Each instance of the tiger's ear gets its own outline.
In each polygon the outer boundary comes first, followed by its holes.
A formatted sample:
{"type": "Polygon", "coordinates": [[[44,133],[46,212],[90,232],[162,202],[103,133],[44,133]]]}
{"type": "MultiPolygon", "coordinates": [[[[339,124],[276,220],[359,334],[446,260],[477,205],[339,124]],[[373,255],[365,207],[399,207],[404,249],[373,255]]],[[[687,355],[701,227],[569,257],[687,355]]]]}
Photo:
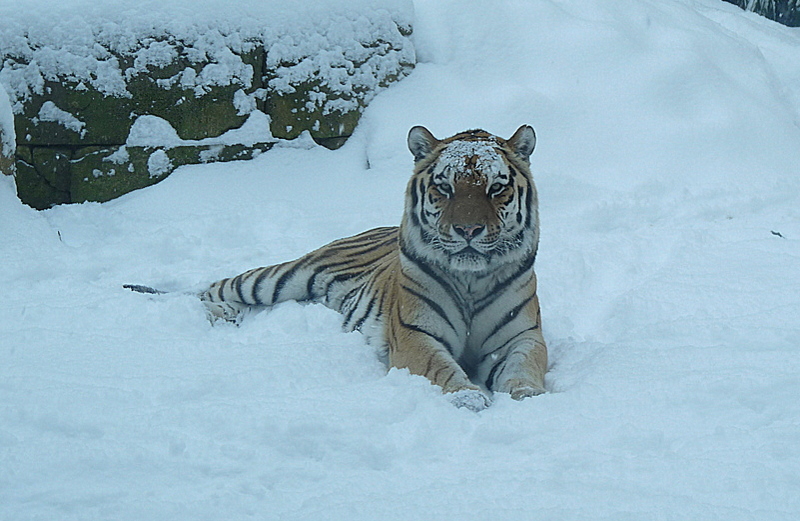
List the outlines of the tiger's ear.
{"type": "Polygon", "coordinates": [[[510,148],[521,158],[527,162],[535,147],[536,141],[536,136],[533,128],[528,125],[521,126],[507,142],[510,148]]]}
{"type": "Polygon", "coordinates": [[[424,126],[414,126],[408,133],[407,141],[409,149],[414,156],[415,161],[419,161],[431,153],[439,142],[424,126]]]}

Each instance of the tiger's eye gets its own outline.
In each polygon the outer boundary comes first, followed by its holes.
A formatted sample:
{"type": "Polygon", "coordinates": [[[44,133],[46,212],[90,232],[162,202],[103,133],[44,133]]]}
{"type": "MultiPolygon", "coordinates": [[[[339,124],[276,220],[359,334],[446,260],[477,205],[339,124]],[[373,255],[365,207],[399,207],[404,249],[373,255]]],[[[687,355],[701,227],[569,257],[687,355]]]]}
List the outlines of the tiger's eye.
{"type": "Polygon", "coordinates": [[[491,195],[497,195],[504,190],[505,186],[503,184],[499,183],[494,183],[490,186],[489,193],[491,195]]]}
{"type": "Polygon", "coordinates": [[[452,189],[449,185],[443,184],[436,184],[434,185],[438,192],[448,198],[452,197],[452,189]]]}

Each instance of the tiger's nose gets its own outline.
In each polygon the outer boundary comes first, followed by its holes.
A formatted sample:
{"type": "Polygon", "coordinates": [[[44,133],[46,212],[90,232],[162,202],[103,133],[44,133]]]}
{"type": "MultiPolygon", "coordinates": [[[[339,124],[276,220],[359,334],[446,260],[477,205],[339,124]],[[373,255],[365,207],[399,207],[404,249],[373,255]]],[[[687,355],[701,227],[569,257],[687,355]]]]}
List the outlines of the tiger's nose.
{"type": "Polygon", "coordinates": [[[485,229],[485,226],[481,224],[471,224],[467,225],[459,224],[453,224],[452,227],[456,232],[467,240],[471,240],[485,229]]]}

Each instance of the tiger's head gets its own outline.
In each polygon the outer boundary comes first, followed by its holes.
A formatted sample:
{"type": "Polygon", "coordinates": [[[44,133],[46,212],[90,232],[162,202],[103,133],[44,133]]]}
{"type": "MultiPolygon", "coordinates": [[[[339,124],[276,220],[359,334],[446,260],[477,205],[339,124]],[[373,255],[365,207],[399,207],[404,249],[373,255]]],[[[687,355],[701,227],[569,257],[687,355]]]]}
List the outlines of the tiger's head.
{"type": "Polygon", "coordinates": [[[482,272],[507,263],[520,263],[535,256],[538,240],[538,221],[537,196],[529,166],[529,157],[535,147],[536,137],[532,127],[526,125],[519,128],[510,139],[506,140],[482,130],[470,130],[439,141],[423,126],[412,127],[408,136],[408,146],[415,159],[414,173],[407,187],[405,209],[401,230],[404,251],[416,258],[438,266],[447,272],[482,272]]]}

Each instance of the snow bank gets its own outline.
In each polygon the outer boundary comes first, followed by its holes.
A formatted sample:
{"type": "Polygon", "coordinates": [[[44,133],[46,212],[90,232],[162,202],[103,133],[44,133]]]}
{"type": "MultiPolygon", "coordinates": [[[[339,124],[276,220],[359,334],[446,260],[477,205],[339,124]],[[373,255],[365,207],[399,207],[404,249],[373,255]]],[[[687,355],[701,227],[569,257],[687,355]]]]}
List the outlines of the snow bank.
{"type": "Polygon", "coordinates": [[[352,139],[338,151],[281,145],[252,161],[181,168],[160,184],[102,204],[65,205],[38,213],[17,202],[10,179],[0,178],[0,475],[0,517],[11,519],[113,519],[448,520],[457,519],[794,521],[800,517],[800,190],[796,150],[800,150],[798,33],[715,0],[567,0],[533,1],[435,0],[416,3],[415,43],[425,63],[373,101],[352,139]],[[212,281],[257,266],[288,260],[338,237],[400,221],[405,183],[414,163],[404,141],[410,125],[424,124],[439,137],[479,126],[507,138],[523,122],[534,125],[539,140],[531,162],[539,190],[542,236],[537,262],[544,332],[552,356],[545,395],[518,403],[503,395],[479,415],[455,408],[423,379],[385,369],[360,335],[340,332],[338,315],[323,307],[288,303],[249,317],[239,326],[211,327],[193,293],[212,281]],[[150,297],[121,290],[123,283],[147,283],[176,293],[150,297]]]}

